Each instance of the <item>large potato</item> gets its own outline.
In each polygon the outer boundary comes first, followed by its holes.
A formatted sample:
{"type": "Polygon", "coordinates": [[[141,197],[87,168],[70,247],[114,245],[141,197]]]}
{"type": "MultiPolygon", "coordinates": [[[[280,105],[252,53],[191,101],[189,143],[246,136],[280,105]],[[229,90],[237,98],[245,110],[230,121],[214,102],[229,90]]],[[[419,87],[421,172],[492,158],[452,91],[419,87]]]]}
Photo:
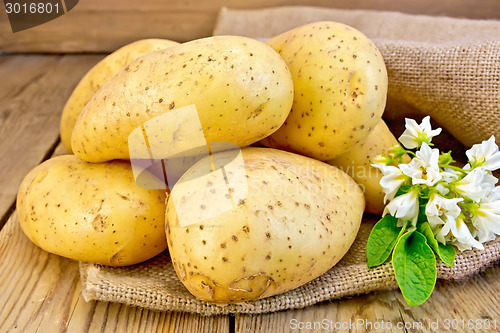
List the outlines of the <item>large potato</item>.
{"type": "Polygon", "coordinates": [[[322,160],[328,160],[341,155],[353,145],[363,140],[380,120],[385,106],[387,90],[387,72],[382,56],[374,44],[364,34],[353,28],[336,22],[317,22],[291,30],[268,41],[271,46],[283,57],[292,74],[295,94],[291,113],[282,127],[263,142],[265,145],[296,152],[322,160]]]}
{"type": "Polygon", "coordinates": [[[162,39],[146,39],[133,42],[122,47],[109,55],[96,64],[80,81],[73,91],[66,103],[61,117],[60,128],[61,141],[68,152],[72,153],[71,144],[71,138],[72,132],[78,117],[95,92],[99,90],[104,84],[108,80],[120,70],[132,61],[145,54],[180,44],[173,41],[162,39]]]}
{"type": "MultiPolygon", "coordinates": [[[[72,137],[72,147],[75,154],[89,162],[100,162],[113,159],[129,159],[128,138],[131,132],[148,120],[188,105],[195,104],[205,137],[208,142],[228,142],[241,146],[247,146],[269,135],[280,127],[289,113],[293,97],[293,85],[290,73],[285,63],[275,51],[264,43],[249,38],[232,36],[218,36],[188,42],[175,47],[148,54],[133,62],[106,83],[90,100],[77,122],[72,137]]],[[[177,141],[188,142],[193,139],[192,135],[179,136],[174,133],[158,133],[162,142],[177,141]]]]}
{"type": "Polygon", "coordinates": [[[187,171],[172,191],[167,204],[166,225],[168,246],[174,267],[182,282],[193,295],[207,301],[223,303],[263,298],[295,288],[321,275],[338,262],[348,250],[354,240],[359,227],[364,209],[364,198],[359,186],[345,173],[325,163],[299,155],[267,148],[244,148],[242,152],[243,165],[226,166],[223,177],[216,172],[210,172],[211,164],[230,165],[232,151],[214,154],[213,161],[207,158],[200,161],[187,171]],[[228,210],[218,209],[232,200],[235,204],[228,210]],[[191,221],[178,216],[194,217],[191,221]],[[195,217],[213,216],[203,220],[195,217]],[[248,192],[245,198],[245,188],[248,192]]]}
{"type": "Polygon", "coordinates": [[[163,251],[166,247],[164,227],[165,201],[165,191],[143,189],[135,184],[129,162],[117,161],[99,164],[85,163],[72,154],[53,158],[37,166],[24,178],[19,190],[17,200],[17,210],[21,226],[26,235],[41,248],[52,253],[77,260],[115,266],[131,265],[148,259],[163,251]]]}
{"type": "Polygon", "coordinates": [[[382,119],[374,128],[367,138],[354,146],[346,153],[334,159],[327,161],[327,163],[338,167],[349,175],[360,185],[364,192],[366,203],[366,211],[375,214],[382,214],[385,206],[384,201],[384,193],[380,184],[380,181],[383,176],[382,172],[378,169],[371,166],[375,157],[381,154],[387,154],[391,148],[399,144],[397,140],[382,119]]]}

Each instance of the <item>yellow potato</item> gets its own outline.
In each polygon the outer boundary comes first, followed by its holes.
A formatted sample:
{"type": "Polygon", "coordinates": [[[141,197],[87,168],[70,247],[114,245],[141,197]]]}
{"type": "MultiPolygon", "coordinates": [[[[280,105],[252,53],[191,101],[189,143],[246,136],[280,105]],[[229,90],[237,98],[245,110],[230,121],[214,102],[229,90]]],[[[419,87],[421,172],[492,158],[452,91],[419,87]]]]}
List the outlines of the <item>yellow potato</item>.
{"type": "Polygon", "coordinates": [[[61,141],[68,152],[72,153],[71,144],[71,138],[72,132],[78,117],[85,106],[94,94],[97,91],[114,75],[121,69],[134,60],[145,54],[180,44],[173,41],[161,39],[146,39],[133,42],[122,47],[109,55],[96,64],[80,81],[73,91],[66,103],[61,117],[60,128],[61,141]]]}
{"type": "Polygon", "coordinates": [[[354,145],[365,139],[381,118],[386,103],[387,85],[387,72],[382,56],[374,44],[364,34],[353,28],[336,22],[316,22],[291,30],[268,41],[271,46],[282,56],[291,71],[295,92],[292,110],[283,126],[269,137],[262,141],[267,146],[295,152],[322,160],[328,160],[341,155],[354,145]]]}
{"type": "Polygon", "coordinates": [[[352,147],[350,151],[335,159],[326,162],[339,168],[351,176],[360,186],[364,191],[366,202],[366,211],[375,214],[382,214],[384,207],[384,194],[380,185],[380,180],[383,175],[380,170],[371,166],[373,158],[381,154],[387,154],[391,148],[399,144],[397,140],[387,126],[382,119],[374,128],[366,139],[352,147]]]}
{"type": "Polygon", "coordinates": [[[46,251],[72,259],[114,266],[121,266],[135,264],[151,258],[166,248],[164,225],[165,203],[165,191],[143,189],[135,184],[129,162],[117,161],[99,164],[88,164],[73,155],[66,155],[53,158],[34,168],[24,179],[19,190],[17,200],[17,211],[21,226],[26,235],[37,245],[46,251]]]}
{"type": "Polygon", "coordinates": [[[167,242],[174,267],[181,281],[193,295],[207,301],[220,303],[237,302],[267,297],[290,290],[308,282],[324,273],[339,261],[349,249],[356,236],[364,210],[364,198],[359,186],[345,173],[325,163],[299,155],[267,148],[246,148],[241,150],[242,164],[237,163],[233,152],[214,153],[212,161],[207,158],[200,161],[187,171],[171,192],[167,205],[166,220],[167,242]],[[213,161],[218,172],[210,172],[213,161]],[[224,173],[218,168],[224,165],[224,173]]]}
{"type": "MultiPolygon", "coordinates": [[[[208,142],[229,142],[242,147],[256,142],[272,133],[282,125],[290,110],[293,97],[293,84],[289,70],[279,55],[264,43],[249,38],[233,36],[218,36],[188,42],[175,47],[148,54],[133,62],[106,83],[92,98],[77,121],[72,137],[72,146],[74,153],[84,160],[90,162],[100,162],[113,159],[129,159],[128,138],[133,131],[147,121],[186,106],[195,105],[204,135],[208,142]]],[[[189,143],[194,136],[165,133],[157,133],[163,143],[172,141],[189,143]]]]}

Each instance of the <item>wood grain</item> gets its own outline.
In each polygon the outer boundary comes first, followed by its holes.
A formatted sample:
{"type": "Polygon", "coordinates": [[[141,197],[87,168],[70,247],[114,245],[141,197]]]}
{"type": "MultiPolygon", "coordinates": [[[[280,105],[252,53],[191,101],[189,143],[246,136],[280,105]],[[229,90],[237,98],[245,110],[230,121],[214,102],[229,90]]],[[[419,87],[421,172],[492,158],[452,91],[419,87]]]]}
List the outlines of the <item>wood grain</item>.
{"type": "Polygon", "coordinates": [[[0,218],[6,214],[14,202],[19,185],[26,174],[35,166],[41,162],[58,140],[60,115],[65,102],[74,87],[89,68],[102,59],[103,55],[69,56],[54,55],[50,56],[5,56],[0,56],[0,113],[0,154],[1,158],[0,179],[0,218]]]}
{"type": "MultiPolygon", "coordinates": [[[[459,327],[454,329],[450,321],[450,329],[445,329],[445,319],[454,320],[461,325],[463,319],[466,326],[468,320],[496,320],[496,328],[488,332],[500,332],[500,296],[498,292],[500,288],[500,266],[495,266],[478,275],[467,280],[454,282],[440,281],[429,300],[422,305],[415,307],[408,306],[398,291],[390,291],[366,295],[317,305],[303,309],[262,315],[237,315],[235,322],[235,332],[288,332],[297,327],[299,322],[310,323],[326,321],[323,331],[334,331],[329,328],[337,328],[339,332],[369,332],[373,331],[394,332],[410,332],[414,333],[427,332],[485,332],[489,330],[476,328],[471,329],[459,327]],[[438,320],[438,327],[428,328],[438,320]]],[[[305,332],[318,331],[322,327],[318,325],[315,330],[299,329],[292,330],[298,332],[305,332]]]]}
{"type": "Polygon", "coordinates": [[[229,332],[229,317],[225,316],[204,317],[199,315],[173,312],[159,312],[115,303],[99,302],[85,302],[82,296],[77,262],[47,253],[31,243],[21,230],[16,214],[13,214],[0,233],[0,332],[44,333],[49,332],[128,332],[132,333],[147,332],[229,332]]]}
{"type": "Polygon", "coordinates": [[[301,5],[348,9],[373,9],[398,11],[414,14],[441,15],[479,19],[500,19],[500,2],[496,0],[481,0],[480,6],[476,0],[443,0],[438,2],[431,0],[365,0],[353,1],[331,0],[239,0],[227,1],[223,0],[197,1],[192,0],[174,1],[153,0],[145,2],[139,2],[131,0],[86,0],[80,2],[73,10],[55,20],[34,28],[13,34],[3,9],[0,14],[0,51],[13,52],[47,52],[51,53],[76,52],[110,52],[125,44],[138,39],[150,37],[165,38],[180,41],[186,41],[211,35],[219,9],[223,6],[234,8],[247,9],[289,5],[301,5]]]}
{"type": "MultiPolygon", "coordinates": [[[[427,328],[429,324],[439,317],[442,332],[444,319],[484,319],[497,320],[497,329],[489,332],[500,332],[500,295],[500,266],[489,268],[483,273],[463,282],[440,282],[429,301],[422,306],[409,308],[396,290],[325,303],[303,309],[256,316],[236,315],[233,328],[229,316],[207,317],[184,313],[158,312],[107,302],[85,302],[82,296],[77,262],[47,253],[30,242],[21,230],[15,213],[10,215],[20,181],[29,170],[50,155],[57,142],[60,112],[72,89],[87,70],[105,55],[86,55],[74,56],[60,55],[12,56],[0,55],[0,214],[0,218],[10,216],[0,234],[0,332],[259,332],[290,332],[290,320],[315,322],[326,318],[334,324],[362,319],[366,322],[389,322],[395,327],[399,322],[423,326],[410,329],[370,330],[389,332],[436,332],[427,328]]],[[[4,9],[0,5],[0,52],[52,53],[75,52],[109,52],[133,40],[149,37],[160,37],[183,41],[211,35],[218,10],[224,5],[236,8],[255,8],[288,5],[308,5],[339,8],[394,10],[409,13],[487,19],[500,19],[500,2],[496,0],[444,0],[439,2],[428,0],[361,0],[348,2],[339,0],[255,0],[251,2],[246,0],[197,2],[193,0],[175,1],[152,0],[144,3],[128,0],[84,0],[68,14],[44,25],[15,34],[11,32],[4,9]]],[[[446,332],[483,332],[486,330],[452,329],[446,332]]],[[[63,147],[59,145],[53,155],[64,154],[63,147]]],[[[365,326],[354,332],[367,332],[365,326]]]]}

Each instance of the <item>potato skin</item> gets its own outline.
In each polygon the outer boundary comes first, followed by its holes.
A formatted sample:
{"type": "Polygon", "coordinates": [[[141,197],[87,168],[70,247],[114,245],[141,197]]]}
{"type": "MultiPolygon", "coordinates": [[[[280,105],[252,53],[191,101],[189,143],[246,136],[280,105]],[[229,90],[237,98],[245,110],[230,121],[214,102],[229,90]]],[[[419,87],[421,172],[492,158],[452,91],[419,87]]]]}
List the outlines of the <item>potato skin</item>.
{"type": "MultiPolygon", "coordinates": [[[[272,133],[282,125],[290,110],[293,97],[293,84],[289,70],[279,55],[264,43],[249,38],[233,36],[216,36],[188,42],[175,47],[148,54],[131,63],[110,80],[95,94],[82,113],[75,126],[72,137],[72,147],[76,155],[88,162],[100,162],[113,159],[129,159],[127,143],[130,133],[146,121],[181,107],[195,104],[206,140],[210,142],[229,142],[243,147],[258,141],[272,133]]],[[[171,135],[162,139],[173,140],[171,135]]],[[[189,136],[181,140],[191,140],[189,136]]]]}
{"type": "Polygon", "coordinates": [[[383,175],[379,169],[371,166],[373,160],[377,155],[389,153],[389,149],[399,144],[397,140],[389,129],[385,122],[382,119],[374,128],[367,138],[354,146],[346,153],[334,159],[327,161],[327,163],[339,168],[348,174],[360,185],[364,192],[366,204],[366,211],[375,214],[382,214],[385,206],[384,201],[384,195],[380,182],[383,175]]]}
{"type": "Polygon", "coordinates": [[[273,38],[267,42],[271,46],[280,54],[287,64],[292,74],[295,94],[292,110],[283,126],[269,137],[261,142],[267,146],[295,152],[321,160],[328,160],[344,154],[350,147],[366,138],[380,119],[385,108],[387,89],[387,72],[382,56],[374,44],[363,34],[354,28],[335,22],[316,22],[291,30],[273,38]]]}
{"type": "MultiPolygon", "coordinates": [[[[348,250],[355,238],[362,218],[364,207],[364,197],[358,185],[345,173],[322,162],[302,156],[269,148],[244,148],[242,152],[249,190],[247,197],[231,209],[207,220],[189,225],[181,226],[178,216],[179,209],[199,210],[203,212],[207,207],[211,193],[218,195],[210,187],[212,183],[212,178],[195,178],[207,171],[201,160],[182,176],[187,179],[195,179],[181,204],[174,204],[173,195],[183,196],[178,187],[174,187],[167,203],[166,222],[167,242],[174,267],[181,281],[193,295],[207,301],[219,303],[237,302],[267,297],[293,289],[321,275],[338,262],[348,250]],[[207,200],[201,202],[191,198],[199,198],[200,190],[207,200]]],[[[214,154],[214,158],[224,156],[225,152],[214,154]]]]}
{"type": "Polygon", "coordinates": [[[164,229],[165,191],[142,189],[135,184],[129,162],[117,161],[99,164],[85,163],[72,154],[53,158],[41,164],[28,173],[20,187],[17,199],[17,211],[21,226],[24,232],[36,245],[49,252],[76,260],[91,262],[105,265],[120,266],[135,264],[151,258],[166,248],[166,243],[164,229]]]}
{"type": "Polygon", "coordinates": [[[71,137],[73,129],[80,113],[91,98],[104,84],[107,81],[121,69],[134,60],[147,53],[174,46],[180,44],[176,42],[164,39],[143,39],[131,43],[124,46],[107,56],[90,69],[84,77],[80,81],[71,94],[64,107],[61,118],[60,127],[60,131],[61,141],[68,152],[72,154],[71,143],[71,137]]]}

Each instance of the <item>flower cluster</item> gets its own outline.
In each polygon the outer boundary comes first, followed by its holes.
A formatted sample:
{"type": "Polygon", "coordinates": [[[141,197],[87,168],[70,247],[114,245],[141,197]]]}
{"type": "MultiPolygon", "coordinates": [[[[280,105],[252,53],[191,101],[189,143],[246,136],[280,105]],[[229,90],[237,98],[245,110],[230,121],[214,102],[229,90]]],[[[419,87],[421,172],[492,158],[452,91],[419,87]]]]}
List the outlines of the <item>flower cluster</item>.
{"type": "Polygon", "coordinates": [[[398,219],[398,227],[403,226],[408,220],[414,228],[419,223],[428,222],[437,241],[444,245],[450,244],[462,251],[473,248],[483,249],[482,243],[493,239],[500,234],[500,187],[495,185],[499,180],[491,173],[500,167],[500,153],[494,137],[475,145],[466,152],[468,163],[462,167],[457,167],[450,153],[442,153],[437,149],[432,147],[432,138],[440,133],[441,129],[432,129],[428,115],[419,125],[415,120],[406,119],[406,129],[399,139],[403,146],[394,147],[388,154],[377,157],[373,166],[381,170],[383,176],[380,182],[384,192],[387,205],[384,212],[384,216],[388,214],[398,219]],[[405,155],[412,157],[410,163],[403,163],[405,155]]]}

